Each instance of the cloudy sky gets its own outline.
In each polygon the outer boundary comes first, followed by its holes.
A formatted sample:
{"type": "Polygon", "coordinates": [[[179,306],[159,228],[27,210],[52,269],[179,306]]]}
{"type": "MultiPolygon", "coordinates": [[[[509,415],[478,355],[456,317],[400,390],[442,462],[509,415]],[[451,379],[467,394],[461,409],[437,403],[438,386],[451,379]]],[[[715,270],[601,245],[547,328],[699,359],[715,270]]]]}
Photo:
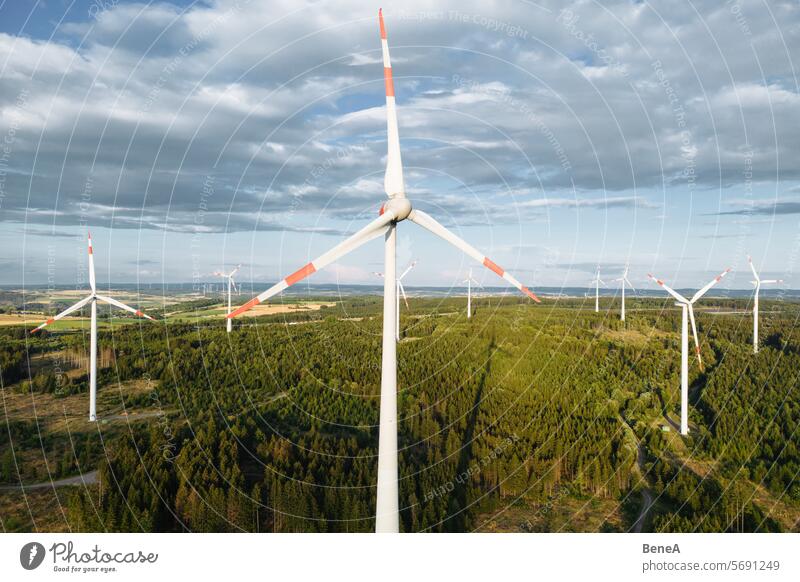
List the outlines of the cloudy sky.
{"type": "MultiPolygon", "coordinates": [[[[765,272],[800,288],[800,86],[800,5],[795,1],[544,2],[468,0],[457,2],[382,2],[392,54],[408,196],[532,287],[586,284],[598,263],[609,278],[629,262],[633,283],[642,285],[649,270],[681,287],[698,286],[730,264],[736,270],[727,285],[748,287],[747,253],[765,272]]],[[[82,284],[86,227],[93,229],[100,282],[176,282],[208,277],[215,270],[242,262],[243,280],[272,281],[306,263],[375,216],[382,201],[386,144],[382,71],[376,2],[229,1],[133,3],[111,0],[0,1],[0,284],[82,284]]],[[[408,285],[449,285],[461,279],[472,262],[411,223],[400,225],[398,263],[419,259],[408,285]]],[[[373,283],[383,255],[379,240],[314,276],[318,282],[373,283]]],[[[494,274],[480,275],[494,285],[494,274]]]]}

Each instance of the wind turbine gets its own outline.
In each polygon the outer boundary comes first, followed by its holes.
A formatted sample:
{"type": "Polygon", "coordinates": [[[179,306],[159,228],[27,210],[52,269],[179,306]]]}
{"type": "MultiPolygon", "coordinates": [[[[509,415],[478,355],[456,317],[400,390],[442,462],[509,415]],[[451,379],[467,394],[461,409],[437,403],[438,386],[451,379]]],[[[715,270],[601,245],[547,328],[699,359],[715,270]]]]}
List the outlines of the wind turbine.
{"type": "Polygon", "coordinates": [[[682,307],[681,346],[681,415],[680,432],[683,436],[688,434],[688,321],[691,321],[692,333],[698,362],[702,370],[702,361],[693,308],[693,304],[722,279],[732,269],[728,268],[694,294],[691,299],[687,299],[666,285],[662,280],[655,278],[652,274],[648,274],[649,279],[655,282],[676,299],[676,306],[682,307]]]}
{"type": "Polygon", "coordinates": [[[467,319],[471,318],[471,286],[473,283],[479,286],[481,286],[479,282],[473,278],[472,272],[472,268],[470,267],[469,273],[468,277],[461,283],[467,283],[468,289],[467,319]]]}
{"type": "Polygon", "coordinates": [[[625,294],[626,284],[630,286],[633,291],[635,291],[634,287],[628,278],[628,266],[626,265],[625,269],[621,277],[614,280],[616,282],[620,282],[621,286],[621,320],[625,322],[625,294]]]}
{"type": "Polygon", "coordinates": [[[599,284],[607,285],[600,278],[600,270],[599,266],[598,266],[595,278],[590,282],[595,284],[596,291],[595,296],[595,312],[599,312],[599,284]]]}
{"type": "Polygon", "coordinates": [[[754,353],[758,354],[758,349],[759,345],[758,340],[758,321],[759,295],[760,289],[762,284],[779,284],[783,282],[782,280],[774,279],[762,280],[757,273],[750,256],[748,256],[748,262],[751,270],[752,270],[755,280],[750,282],[755,285],[753,313],[753,345],[754,353]]]}
{"type": "Polygon", "coordinates": [[[90,392],[90,407],[89,420],[92,422],[96,421],[96,408],[97,344],[97,304],[98,300],[153,321],[153,318],[140,311],[112,298],[96,294],[96,283],[91,235],[89,232],[88,237],[89,273],[89,280],[91,291],[90,295],[46,321],[30,333],[35,333],[56,321],[82,308],[87,304],[91,304],[90,343],[90,361],[89,370],[90,392]]]}
{"type": "Polygon", "coordinates": [[[384,235],[384,292],[382,352],[376,518],[376,532],[399,532],[399,497],[398,492],[396,338],[396,241],[398,224],[406,219],[442,238],[491,270],[538,303],[538,297],[514,277],[469,244],[452,233],[427,213],[413,207],[406,195],[403,176],[394,87],[384,20],[379,10],[379,20],[384,69],[386,100],[388,150],[384,186],[388,199],[380,208],[379,216],[359,231],[246,303],[227,316],[233,318],[302,280],[378,236],[384,235]]]}
{"type": "MultiPolygon", "coordinates": [[[[406,269],[401,276],[396,279],[396,341],[400,341],[400,296],[402,293],[403,300],[407,308],[409,308],[407,297],[402,284],[402,280],[409,271],[416,265],[417,261],[413,261],[406,269]]],[[[384,277],[383,273],[378,272],[374,272],[374,274],[382,278],[384,277]]]]}
{"type": "MultiPolygon", "coordinates": [[[[226,273],[217,271],[213,274],[227,279],[227,301],[228,305],[227,310],[227,314],[231,314],[231,298],[232,288],[235,289],[236,287],[233,277],[241,267],[241,264],[235,267],[230,273],[226,273]]],[[[229,334],[232,330],[232,321],[229,317],[226,322],[227,324],[227,331],[229,334]]]]}

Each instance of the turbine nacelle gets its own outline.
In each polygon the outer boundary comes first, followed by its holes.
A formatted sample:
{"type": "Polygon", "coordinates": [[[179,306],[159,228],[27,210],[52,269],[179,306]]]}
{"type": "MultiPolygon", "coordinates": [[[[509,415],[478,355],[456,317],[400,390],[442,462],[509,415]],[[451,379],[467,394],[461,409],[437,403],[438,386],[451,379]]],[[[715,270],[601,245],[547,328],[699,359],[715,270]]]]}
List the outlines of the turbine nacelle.
{"type": "Polygon", "coordinates": [[[394,222],[399,222],[408,218],[412,210],[412,204],[406,197],[397,197],[390,199],[381,205],[379,215],[382,216],[388,212],[392,213],[394,217],[394,222]]]}

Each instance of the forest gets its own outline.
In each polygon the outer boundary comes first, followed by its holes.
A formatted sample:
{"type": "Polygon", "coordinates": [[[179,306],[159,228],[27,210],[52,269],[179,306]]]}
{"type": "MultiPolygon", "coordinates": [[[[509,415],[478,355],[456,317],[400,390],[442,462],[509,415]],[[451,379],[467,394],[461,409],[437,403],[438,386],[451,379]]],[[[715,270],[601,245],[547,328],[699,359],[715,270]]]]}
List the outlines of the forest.
{"type": "MultiPolygon", "coordinates": [[[[800,376],[799,303],[762,300],[762,349],[753,355],[748,301],[728,298],[697,312],[704,368],[690,364],[690,435],[681,438],[673,424],[679,418],[680,312],[664,299],[629,299],[627,322],[619,321],[618,301],[604,297],[600,314],[580,299],[551,299],[540,305],[505,296],[474,299],[475,315],[466,319],[464,298],[413,298],[402,312],[398,361],[401,530],[409,532],[522,531],[798,532],[800,527],[800,376]]],[[[374,528],[381,345],[381,300],[377,297],[349,297],[313,312],[289,313],[237,320],[230,335],[221,320],[143,323],[119,317],[100,330],[99,423],[87,423],[86,328],[31,334],[21,327],[0,328],[0,369],[6,430],[0,431],[0,519],[4,531],[368,532],[374,528]],[[35,490],[18,487],[96,471],[91,484],[35,490]]]]}

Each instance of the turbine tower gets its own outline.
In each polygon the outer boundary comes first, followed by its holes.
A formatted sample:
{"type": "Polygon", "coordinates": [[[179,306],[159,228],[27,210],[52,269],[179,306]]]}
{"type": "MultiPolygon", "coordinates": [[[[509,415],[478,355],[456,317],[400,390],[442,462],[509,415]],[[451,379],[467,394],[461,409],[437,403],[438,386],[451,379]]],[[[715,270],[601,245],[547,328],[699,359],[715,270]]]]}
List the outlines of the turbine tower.
{"type": "Polygon", "coordinates": [[[471,318],[471,286],[474,282],[475,285],[481,286],[479,282],[473,278],[472,272],[472,268],[470,267],[469,273],[468,277],[461,283],[467,283],[468,291],[467,317],[467,319],[471,318]]]}
{"type": "Polygon", "coordinates": [[[616,282],[620,282],[621,288],[621,320],[625,322],[625,295],[626,285],[630,286],[633,291],[636,291],[634,287],[628,278],[628,266],[626,265],[625,269],[621,277],[614,280],[616,282]]]}
{"type": "Polygon", "coordinates": [[[96,421],[97,335],[97,301],[101,301],[150,320],[154,319],[142,312],[112,298],[97,294],[92,242],[91,236],[89,232],[88,236],[89,280],[91,291],[90,295],[46,321],[30,333],[35,333],[56,321],[82,308],[87,304],[91,304],[90,341],[90,357],[89,372],[90,394],[90,405],[89,420],[92,422],[96,421]]]}
{"type": "Polygon", "coordinates": [[[396,271],[396,233],[398,224],[406,219],[442,238],[510,283],[538,303],[537,296],[510,274],[466,242],[448,230],[427,213],[413,207],[405,192],[398,128],[394,87],[385,27],[382,14],[379,10],[379,20],[384,69],[386,100],[388,150],[384,186],[388,200],[382,204],[377,218],[350,237],[249,301],[227,316],[232,319],[316,272],[376,237],[384,236],[384,289],[381,386],[380,399],[376,521],[376,532],[399,532],[398,455],[397,449],[396,302],[397,298],[396,271]]]}
{"type": "Polygon", "coordinates": [[[753,349],[755,354],[757,355],[759,346],[758,337],[758,329],[759,293],[762,284],[779,284],[783,282],[782,280],[774,279],[762,280],[757,273],[750,256],[748,256],[748,261],[750,268],[753,273],[755,280],[750,282],[755,286],[753,310],[753,349]]]}
{"type": "Polygon", "coordinates": [[[595,312],[599,312],[599,284],[607,285],[600,278],[600,269],[598,265],[595,278],[589,283],[594,283],[596,292],[595,295],[595,312]]]}
{"type": "Polygon", "coordinates": [[[662,280],[655,278],[652,274],[648,274],[648,278],[655,282],[676,299],[676,305],[682,308],[681,341],[681,413],[680,432],[682,436],[688,434],[688,322],[691,322],[692,333],[695,345],[696,355],[701,368],[703,367],[693,308],[693,304],[722,279],[732,269],[728,268],[694,294],[691,299],[687,299],[666,285],[662,280]]]}
{"type": "MultiPolygon", "coordinates": [[[[230,314],[232,309],[231,302],[232,289],[236,289],[236,286],[233,277],[241,267],[241,264],[235,267],[230,273],[226,273],[217,271],[213,275],[222,277],[227,280],[227,314],[230,314]]],[[[226,321],[227,333],[232,332],[232,321],[229,317],[226,321]]]]}

